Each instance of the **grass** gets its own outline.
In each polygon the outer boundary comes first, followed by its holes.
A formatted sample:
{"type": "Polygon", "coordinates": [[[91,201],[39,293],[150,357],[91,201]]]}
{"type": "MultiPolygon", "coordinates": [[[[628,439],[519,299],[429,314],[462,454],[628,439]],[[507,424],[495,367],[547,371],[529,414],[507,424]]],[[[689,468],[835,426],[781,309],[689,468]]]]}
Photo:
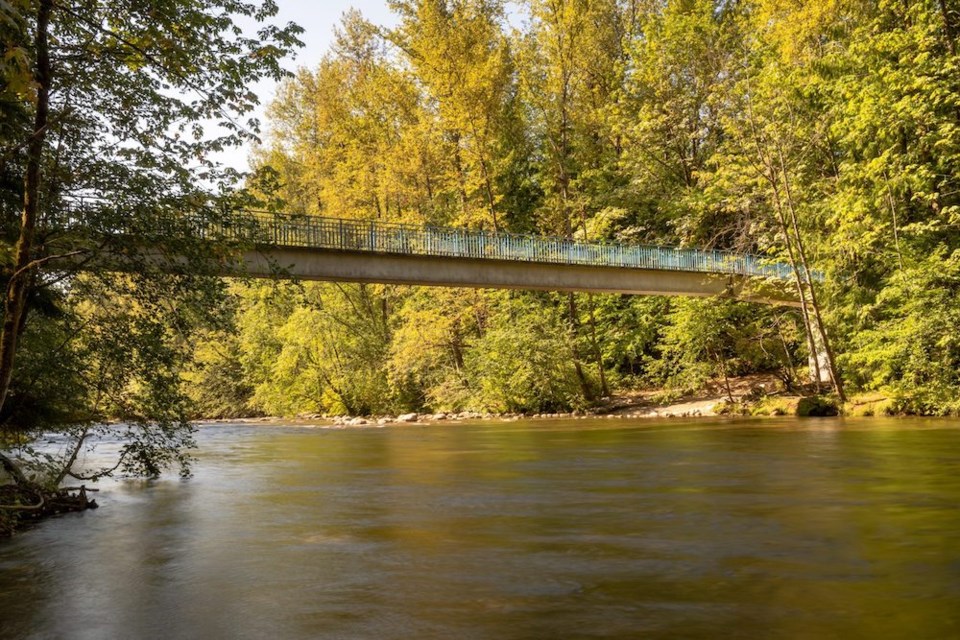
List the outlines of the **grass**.
{"type": "Polygon", "coordinates": [[[892,415],[896,413],[894,402],[883,393],[879,392],[870,392],[852,396],[843,407],[843,413],[848,416],[855,417],[865,417],[881,415],[892,415]]]}

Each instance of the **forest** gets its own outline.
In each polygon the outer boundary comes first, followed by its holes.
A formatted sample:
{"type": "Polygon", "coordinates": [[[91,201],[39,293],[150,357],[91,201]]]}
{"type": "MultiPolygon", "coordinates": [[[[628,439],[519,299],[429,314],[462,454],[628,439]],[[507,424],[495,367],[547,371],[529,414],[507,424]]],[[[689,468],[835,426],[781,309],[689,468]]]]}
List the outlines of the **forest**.
{"type": "MultiPolygon", "coordinates": [[[[4,38],[0,173],[5,301],[0,357],[0,416],[4,443],[22,443],[54,426],[73,435],[68,462],[111,420],[123,421],[127,441],[116,470],[150,475],[189,460],[190,420],[203,417],[396,414],[406,411],[548,412],[590,408],[611,395],[640,388],[681,394],[717,380],[757,373],[773,374],[784,388],[816,393],[808,366],[810,352],[823,349],[822,391],[840,401],[863,393],[883,396],[888,413],[960,414],[960,59],[957,51],[960,10],[953,0],[537,0],[390,0],[394,26],[375,25],[353,10],[343,15],[333,46],[317,66],[287,73],[285,57],[299,46],[299,27],[271,25],[276,4],[218,0],[66,4],[45,0],[0,1],[0,30],[4,38]],[[211,247],[169,237],[154,221],[196,210],[223,211],[233,207],[353,219],[559,236],[580,240],[729,250],[789,263],[804,308],[794,309],[728,300],[219,279],[211,265],[222,258],[211,247]],[[172,255],[189,269],[157,269],[121,239],[66,233],[62,220],[81,220],[89,231],[121,221],[143,231],[136,241],[172,255]],[[285,80],[270,104],[265,136],[251,114],[259,99],[248,86],[265,77],[285,80]],[[216,152],[259,139],[247,176],[216,163],[216,152]],[[107,251],[120,266],[102,270],[78,268],[107,251]],[[235,25],[237,17],[261,25],[254,38],[235,25]]],[[[10,457],[0,454],[6,473],[24,479],[10,457]]]]}
{"type": "Polygon", "coordinates": [[[727,300],[434,289],[368,285],[236,283],[228,291],[229,328],[204,335],[189,373],[191,395],[203,415],[327,413],[380,414],[411,410],[552,411],[583,408],[618,390],[642,387],[694,391],[713,378],[771,372],[788,388],[807,383],[809,344],[829,340],[835,394],[882,392],[892,413],[947,414],[960,411],[960,166],[960,73],[956,34],[960,14],[949,2],[532,0],[390,1],[398,26],[381,28],[354,12],[345,14],[333,47],[317,68],[299,69],[270,106],[268,142],[256,151],[256,170],[247,184],[270,208],[316,215],[554,235],[586,240],[735,250],[793,263],[810,313],[727,300]],[[804,275],[813,268],[826,274],[822,285],[804,275]]]}

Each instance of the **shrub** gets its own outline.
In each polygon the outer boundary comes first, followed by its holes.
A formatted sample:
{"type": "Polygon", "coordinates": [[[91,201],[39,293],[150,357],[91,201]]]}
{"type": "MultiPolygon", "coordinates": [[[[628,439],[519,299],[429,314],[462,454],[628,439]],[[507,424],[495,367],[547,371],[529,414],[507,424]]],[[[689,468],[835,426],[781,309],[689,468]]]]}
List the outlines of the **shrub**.
{"type": "Polygon", "coordinates": [[[802,417],[819,417],[838,416],[840,412],[838,404],[834,399],[822,396],[813,396],[800,399],[797,408],[796,415],[802,417]]]}

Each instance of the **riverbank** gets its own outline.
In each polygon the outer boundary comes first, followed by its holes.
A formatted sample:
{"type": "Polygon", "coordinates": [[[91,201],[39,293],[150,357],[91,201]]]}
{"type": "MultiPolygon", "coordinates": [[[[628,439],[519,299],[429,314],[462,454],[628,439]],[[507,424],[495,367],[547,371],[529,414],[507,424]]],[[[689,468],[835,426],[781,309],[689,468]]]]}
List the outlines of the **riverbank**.
{"type": "MultiPolygon", "coordinates": [[[[202,424],[240,423],[245,424],[293,424],[335,427],[382,427],[387,425],[457,423],[485,420],[514,421],[524,419],[536,420],[555,419],[598,419],[683,418],[714,417],[723,415],[750,416],[829,416],[843,413],[837,403],[827,397],[814,395],[813,390],[785,390],[781,382],[772,376],[755,375],[710,383],[698,392],[680,393],[658,389],[638,390],[619,393],[588,409],[567,412],[527,413],[503,413],[468,411],[364,416],[310,414],[300,414],[292,417],[276,416],[207,419],[197,420],[202,424]]],[[[859,410],[852,415],[874,415],[869,411],[859,410]]],[[[874,399],[872,406],[885,399],[874,399]]]]}

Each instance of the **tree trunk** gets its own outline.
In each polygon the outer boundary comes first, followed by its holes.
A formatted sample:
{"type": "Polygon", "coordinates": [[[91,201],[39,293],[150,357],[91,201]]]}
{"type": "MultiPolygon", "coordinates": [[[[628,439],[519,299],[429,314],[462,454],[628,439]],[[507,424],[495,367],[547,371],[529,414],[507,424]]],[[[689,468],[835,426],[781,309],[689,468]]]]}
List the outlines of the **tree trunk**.
{"type": "Polygon", "coordinates": [[[902,274],[904,270],[904,266],[899,237],[898,220],[897,211],[891,187],[886,172],[884,172],[884,178],[886,190],[886,197],[892,218],[892,225],[894,244],[898,260],[899,268],[902,274]]]}
{"type": "Polygon", "coordinates": [[[786,171],[782,150],[778,147],[778,155],[790,216],[799,256],[803,266],[804,276],[809,291],[810,301],[816,321],[816,326],[822,341],[827,358],[827,364],[832,383],[840,401],[845,402],[846,400],[842,382],[837,372],[835,357],[825,326],[812,279],[803,241],[800,232],[789,181],[786,171]]]}
{"type": "Polygon", "coordinates": [[[776,328],[784,352],[786,369],[785,371],[786,375],[784,379],[786,390],[791,390],[793,386],[793,382],[796,377],[796,370],[785,338],[783,334],[781,323],[782,321],[782,317],[777,320],[776,328]]]}
{"type": "Polygon", "coordinates": [[[84,429],[84,431],[78,436],[71,454],[53,483],[55,486],[59,486],[70,473],[83,446],[90,434],[89,429],[84,429]]]}
{"type": "Polygon", "coordinates": [[[573,342],[573,361],[576,374],[585,398],[589,402],[594,401],[594,394],[590,384],[583,370],[580,353],[577,344],[580,324],[578,319],[575,299],[574,295],[571,291],[568,295],[568,314],[572,332],[573,342]]]}
{"type": "Polygon", "coordinates": [[[769,182],[771,186],[777,222],[787,250],[790,263],[801,304],[801,310],[808,347],[812,358],[816,388],[819,394],[821,387],[821,374],[817,352],[817,347],[813,331],[813,324],[808,306],[804,282],[800,272],[800,268],[789,232],[782,202],[780,197],[778,172],[774,168],[772,160],[764,151],[762,146],[764,142],[762,134],[757,130],[757,126],[753,118],[752,112],[748,111],[749,121],[753,131],[754,137],[753,141],[756,146],[757,157],[761,167],[760,172],[763,178],[769,182]]]}
{"type": "Polygon", "coordinates": [[[485,191],[487,202],[487,206],[492,220],[494,233],[499,233],[500,226],[495,207],[495,199],[491,179],[486,162],[481,155],[480,162],[484,179],[485,191]]]}
{"type": "Polygon", "coordinates": [[[495,233],[499,233],[500,227],[495,206],[495,199],[491,176],[483,150],[483,142],[478,134],[475,123],[471,120],[471,128],[474,140],[478,148],[478,158],[483,178],[488,211],[492,219],[493,229],[495,233]]]}
{"type": "Polygon", "coordinates": [[[460,202],[461,215],[465,221],[469,221],[468,210],[468,196],[466,190],[466,179],[461,157],[460,144],[460,134],[455,132],[452,137],[454,145],[454,154],[453,158],[454,166],[457,177],[458,194],[460,202]]]}
{"type": "Polygon", "coordinates": [[[589,308],[589,321],[591,333],[591,340],[599,376],[602,397],[608,397],[611,395],[608,383],[606,377],[603,362],[602,352],[600,348],[596,324],[595,309],[593,302],[593,294],[588,294],[589,308]]]}
{"type": "Polygon", "coordinates": [[[812,321],[810,316],[805,289],[800,274],[800,266],[797,260],[780,201],[777,183],[775,179],[771,181],[773,189],[775,207],[777,214],[777,221],[786,246],[795,282],[801,302],[801,313],[808,345],[814,366],[814,381],[818,392],[820,391],[821,375],[817,353],[817,346],[813,333],[812,321]]]}
{"type": "Polygon", "coordinates": [[[466,370],[463,351],[463,341],[459,331],[456,331],[449,344],[454,360],[455,367],[458,375],[462,375],[462,372],[466,370]]]}
{"type": "Polygon", "coordinates": [[[20,231],[15,250],[15,260],[5,296],[2,332],[0,336],[0,410],[4,405],[11,382],[21,318],[24,309],[35,229],[40,210],[38,202],[41,178],[41,164],[49,114],[49,96],[51,84],[48,38],[49,23],[53,7],[53,0],[40,0],[37,16],[36,31],[36,60],[35,79],[37,84],[36,109],[34,129],[27,151],[27,163],[24,181],[25,187],[20,231]]]}
{"type": "Polygon", "coordinates": [[[734,404],[736,402],[732,393],[732,389],[729,378],[728,371],[725,360],[719,353],[713,355],[713,356],[721,371],[728,400],[730,404],[734,404]]]}
{"type": "Polygon", "coordinates": [[[956,40],[956,30],[951,12],[947,4],[946,0],[938,0],[939,7],[942,21],[944,25],[944,31],[949,49],[952,55],[957,55],[956,40]]]}

